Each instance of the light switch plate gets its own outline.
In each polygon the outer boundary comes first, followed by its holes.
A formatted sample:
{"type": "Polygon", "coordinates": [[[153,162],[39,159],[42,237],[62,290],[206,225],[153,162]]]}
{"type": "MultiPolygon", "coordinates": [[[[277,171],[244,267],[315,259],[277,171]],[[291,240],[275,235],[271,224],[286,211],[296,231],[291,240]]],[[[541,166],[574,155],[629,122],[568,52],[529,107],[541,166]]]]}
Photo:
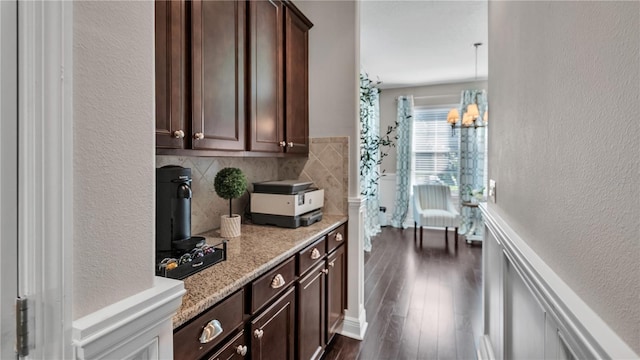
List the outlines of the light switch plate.
{"type": "Polygon", "coordinates": [[[489,196],[493,203],[496,203],[496,181],[492,179],[490,179],[489,182],[489,196]]]}

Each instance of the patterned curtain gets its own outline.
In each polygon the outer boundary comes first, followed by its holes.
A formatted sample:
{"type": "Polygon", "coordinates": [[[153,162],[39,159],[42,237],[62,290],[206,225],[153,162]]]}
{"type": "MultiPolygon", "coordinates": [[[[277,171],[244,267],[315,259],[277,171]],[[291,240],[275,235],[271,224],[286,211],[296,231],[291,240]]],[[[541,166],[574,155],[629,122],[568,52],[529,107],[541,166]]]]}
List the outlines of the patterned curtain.
{"type": "Polygon", "coordinates": [[[404,228],[404,222],[407,216],[410,198],[411,174],[412,138],[413,116],[413,96],[401,96],[397,98],[397,120],[398,124],[397,133],[398,137],[396,146],[397,150],[396,189],[396,198],[394,204],[394,211],[392,216],[391,225],[397,228],[404,228]]]}
{"type": "Polygon", "coordinates": [[[360,178],[362,194],[366,201],[365,209],[364,230],[364,251],[371,251],[372,243],[370,239],[381,231],[379,219],[379,194],[378,190],[379,168],[380,151],[376,145],[379,141],[380,137],[379,112],[379,90],[371,86],[371,82],[363,75],[360,76],[360,111],[361,133],[361,149],[363,153],[361,156],[361,162],[366,162],[366,167],[361,163],[361,174],[360,178]]]}
{"type": "MultiPolygon", "coordinates": [[[[482,238],[484,227],[481,216],[478,209],[461,205],[464,202],[471,202],[473,197],[471,193],[484,190],[486,183],[486,163],[485,159],[487,136],[486,127],[478,127],[476,128],[472,127],[462,127],[460,130],[460,165],[459,169],[460,175],[459,187],[460,191],[462,223],[460,229],[460,233],[466,235],[467,239],[482,238]]],[[[481,125],[483,117],[488,108],[487,96],[485,90],[466,90],[462,92],[460,107],[459,111],[461,115],[466,111],[468,105],[472,103],[477,103],[479,111],[479,116],[474,124],[481,125]]]]}

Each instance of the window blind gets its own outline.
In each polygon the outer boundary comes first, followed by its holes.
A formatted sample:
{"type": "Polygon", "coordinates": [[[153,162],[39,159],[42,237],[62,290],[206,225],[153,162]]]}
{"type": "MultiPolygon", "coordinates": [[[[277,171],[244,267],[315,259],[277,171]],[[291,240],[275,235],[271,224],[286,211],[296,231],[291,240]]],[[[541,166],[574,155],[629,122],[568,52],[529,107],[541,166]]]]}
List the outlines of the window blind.
{"type": "Polygon", "coordinates": [[[451,126],[446,122],[448,111],[455,105],[439,108],[422,108],[418,107],[414,109],[413,134],[412,178],[413,184],[418,184],[436,181],[449,185],[453,196],[457,196],[458,192],[459,143],[459,132],[452,136],[451,126]]]}

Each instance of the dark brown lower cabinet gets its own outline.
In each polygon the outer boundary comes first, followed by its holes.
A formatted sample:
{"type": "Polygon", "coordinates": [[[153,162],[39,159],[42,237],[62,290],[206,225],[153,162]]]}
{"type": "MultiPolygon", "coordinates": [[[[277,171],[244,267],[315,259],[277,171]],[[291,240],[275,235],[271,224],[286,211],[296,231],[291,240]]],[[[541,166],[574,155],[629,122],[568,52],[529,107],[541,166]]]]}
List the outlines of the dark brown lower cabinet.
{"type": "Polygon", "coordinates": [[[325,343],[325,321],[326,275],[325,262],[322,262],[310,271],[304,278],[299,281],[298,294],[298,359],[319,359],[322,354],[325,343]]]}
{"type": "Polygon", "coordinates": [[[322,357],[327,346],[342,323],[346,306],[347,254],[346,237],[347,223],[321,235],[307,247],[268,270],[261,276],[185,324],[174,333],[174,358],[182,360],[236,360],[248,358],[255,360],[317,360],[322,357]]]}
{"type": "Polygon", "coordinates": [[[246,344],[245,335],[244,331],[241,331],[225,344],[222,347],[222,348],[213,355],[209,357],[209,360],[237,360],[244,359],[248,352],[248,348],[246,344]]]}
{"type": "Polygon", "coordinates": [[[344,310],[346,307],[346,259],[345,246],[340,246],[332,253],[327,256],[327,269],[328,271],[327,278],[327,335],[326,342],[329,343],[335,334],[344,317],[344,310]]]}
{"type": "Polygon", "coordinates": [[[294,346],[295,320],[295,286],[292,287],[273,304],[256,317],[251,323],[251,329],[250,351],[252,360],[291,360],[295,359],[294,346]]]}

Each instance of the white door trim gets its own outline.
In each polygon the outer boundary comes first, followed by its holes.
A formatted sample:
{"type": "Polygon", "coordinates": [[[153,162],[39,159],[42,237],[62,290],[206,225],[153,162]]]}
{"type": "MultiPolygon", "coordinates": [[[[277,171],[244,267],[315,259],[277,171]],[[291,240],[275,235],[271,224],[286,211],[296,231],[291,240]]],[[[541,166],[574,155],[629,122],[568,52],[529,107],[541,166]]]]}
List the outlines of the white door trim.
{"type": "Polygon", "coordinates": [[[2,51],[0,55],[0,122],[0,240],[0,290],[0,354],[0,359],[14,357],[15,327],[14,305],[17,294],[17,246],[18,231],[17,224],[17,186],[17,126],[18,122],[17,93],[18,84],[17,79],[17,1],[0,1],[0,47],[2,51]]]}
{"type": "Polygon", "coordinates": [[[30,358],[68,358],[72,357],[71,336],[72,305],[73,185],[72,53],[73,3],[64,1],[38,2],[20,1],[18,5],[19,121],[18,136],[19,192],[18,196],[19,210],[19,295],[29,298],[30,328],[30,358]]]}

